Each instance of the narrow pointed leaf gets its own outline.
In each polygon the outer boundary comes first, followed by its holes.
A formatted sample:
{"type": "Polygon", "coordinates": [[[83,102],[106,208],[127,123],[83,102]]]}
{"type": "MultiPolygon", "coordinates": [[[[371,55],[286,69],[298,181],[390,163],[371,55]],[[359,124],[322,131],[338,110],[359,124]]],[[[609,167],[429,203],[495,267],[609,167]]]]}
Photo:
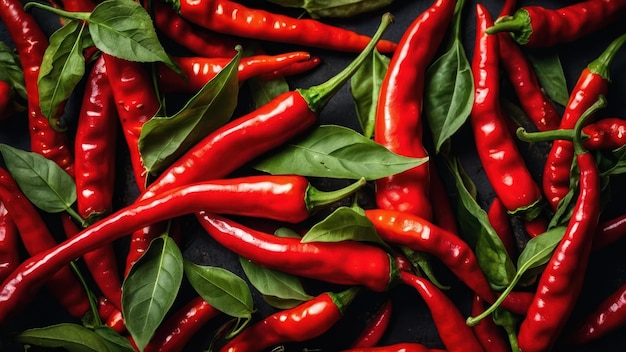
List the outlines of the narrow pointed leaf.
{"type": "Polygon", "coordinates": [[[350,81],[350,91],[355,104],[357,116],[364,136],[368,138],[372,137],[374,133],[375,116],[380,88],[390,62],[390,58],[380,53],[374,49],[371,55],[371,60],[366,60],[359,68],[352,77],[350,81]]]}
{"type": "Polygon", "coordinates": [[[313,225],[302,238],[300,242],[336,242],[348,240],[372,242],[384,246],[384,242],[379,236],[370,220],[361,212],[346,206],[335,209],[331,214],[321,221],[313,225]]]}
{"type": "Polygon", "coordinates": [[[84,47],[83,42],[84,38],[89,35],[85,24],[75,20],[70,20],[51,35],[50,44],[45,51],[40,70],[38,80],[40,108],[43,115],[47,117],[52,127],[56,129],[61,129],[59,118],[61,104],[68,99],[85,74],[85,62],[83,52],[84,47]]]}
{"type": "Polygon", "coordinates": [[[27,99],[27,95],[24,80],[24,73],[20,65],[19,58],[15,51],[3,42],[0,42],[0,80],[9,82],[18,95],[25,100],[27,99]]]}
{"type": "Polygon", "coordinates": [[[72,352],[108,352],[125,351],[122,349],[114,349],[95,332],[81,325],[68,323],[60,323],[62,324],[53,325],[41,328],[30,329],[22,332],[15,337],[15,341],[21,343],[50,349],[55,348],[62,348],[67,351],[72,352]]]}
{"type": "Polygon", "coordinates": [[[534,68],[541,86],[549,97],[555,102],[563,106],[566,106],[569,99],[569,93],[565,76],[559,55],[553,52],[548,51],[543,53],[535,52],[528,57],[534,68]]]}
{"type": "Polygon", "coordinates": [[[150,174],[155,174],[165,168],[172,162],[209,133],[217,129],[230,119],[237,105],[238,89],[238,69],[240,53],[212,79],[195,95],[186,104],[179,112],[170,117],[162,117],[156,116],[145,123],[141,131],[139,142],[139,147],[144,165],[150,174]]]}
{"type": "Polygon", "coordinates": [[[244,318],[249,319],[254,311],[252,295],[249,288],[244,280],[231,272],[223,268],[198,265],[185,260],[184,270],[187,278],[195,290],[212,306],[226,314],[238,318],[244,318]]]}
{"type": "Polygon", "coordinates": [[[132,268],[122,286],[122,311],[127,328],[139,348],[143,349],[150,340],[175,300],[183,278],[183,257],[179,249],[171,238],[164,235],[153,240],[146,252],[132,268]]]}
{"type": "Polygon", "coordinates": [[[315,129],[310,133],[278,150],[276,153],[272,153],[254,165],[256,169],[273,174],[296,174],[304,176],[355,179],[363,177],[367,180],[373,180],[398,173],[425,163],[426,158],[412,158],[398,155],[349,128],[335,125],[324,125],[315,129]]]}
{"type": "Polygon", "coordinates": [[[5,144],[0,144],[0,151],[3,157],[8,170],[22,191],[26,196],[35,206],[44,211],[51,213],[55,213],[68,210],[76,200],[76,188],[73,178],[52,161],[39,154],[18,149],[5,144]]]}

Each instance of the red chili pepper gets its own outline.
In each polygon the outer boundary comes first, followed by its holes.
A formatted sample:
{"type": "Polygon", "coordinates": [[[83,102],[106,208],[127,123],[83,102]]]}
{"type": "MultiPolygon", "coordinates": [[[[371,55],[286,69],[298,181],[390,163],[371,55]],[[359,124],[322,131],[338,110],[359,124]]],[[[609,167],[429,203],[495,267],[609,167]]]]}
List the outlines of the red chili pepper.
{"type": "Polygon", "coordinates": [[[162,173],[148,188],[141,198],[145,199],[155,194],[171,188],[203,180],[225,177],[246,163],[308,130],[318,121],[318,115],[328,102],[361,64],[365,60],[384,31],[393,20],[392,15],[388,14],[383,17],[381,25],[370,44],[349,66],[325,83],[305,89],[299,89],[284,93],[258,109],[226,124],[203,139],[183,155],[162,173]]]}
{"type": "Polygon", "coordinates": [[[461,351],[465,352],[476,351],[483,351],[483,349],[470,327],[465,324],[465,320],[463,316],[455,305],[444,293],[431,283],[423,278],[417,276],[406,272],[401,272],[401,281],[417,290],[430,310],[431,315],[443,344],[448,351],[461,351]]]}
{"type": "MultiPolygon", "coordinates": [[[[550,350],[558,339],[575,305],[582,286],[591,248],[590,244],[593,238],[600,217],[600,178],[598,169],[593,155],[584,149],[577,138],[574,143],[577,164],[580,172],[579,183],[579,194],[564,235],[539,279],[534,299],[525,318],[521,324],[518,336],[518,344],[521,351],[529,352],[550,350]]],[[[576,126],[577,135],[579,134],[585,119],[605,102],[601,99],[585,112],[576,126]]]]}
{"type": "Polygon", "coordinates": [[[626,236],[626,214],[623,214],[614,218],[601,222],[598,227],[592,243],[592,250],[598,250],[604,248],[613,243],[622,237],[626,236]]]}
{"type": "Polygon", "coordinates": [[[0,19],[4,24],[14,42],[24,74],[24,80],[26,88],[28,105],[28,116],[30,143],[30,150],[43,156],[55,162],[70,175],[74,174],[73,156],[66,134],[53,129],[48,120],[42,113],[40,107],[38,83],[39,72],[44,53],[49,44],[46,36],[33,16],[25,11],[22,2],[18,0],[1,0],[0,5],[0,19]]]}
{"type": "Polygon", "coordinates": [[[387,299],[377,310],[374,315],[359,335],[352,344],[350,348],[363,348],[375,346],[383,336],[387,329],[391,320],[393,304],[391,299],[387,299]]]}
{"type": "Polygon", "coordinates": [[[343,352],[445,352],[445,350],[437,349],[431,349],[422,344],[416,343],[411,343],[408,342],[404,343],[400,343],[384,346],[364,348],[352,348],[341,351],[343,352]]]}
{"type": "MultiPolygon", "coordinates": [[[[57,245],[57,243],[37,210],[21,191],[10,174],[0,167],[0,198],[7,209],[11,218],[17,227],[22,242],[29,255],[34,256],[44,252],[57,245]]],[[[48,288],[61,305],[74,317],[82,317],[89,309],[89,302],[81,284],[66,264],[77,257],[70,259],[56,270],[49,273],[46,278],[48,288]]],[[[18,273],[17,269],[10,274],[18,273]]],[[[28,299],[33,296],[23,298],[28,299]]]]}
{"type": "MultiPolygon", "coordinates": [[[[542,87],[532,65],[518,45],[507,33],[498,33],[499,53],[500,61],[517,96],[519,102],[526,115],[536,128],[541,131],[558,129],[561,118],[560,114],[551,100],[545,92],[542,87]]],[[[503,8],[500,14],[500,18],[509,15],[513,9],[513,5],[508,5],[503,8]]]]}
{"type": "MultiPolygon", "coordinates": [[[[422,143],[423,126],[421,117],[423,100],[424,78],[426,70],[436,53],[454,13],[456,1],[450,0],[438,0],[413,20],[399,41],[398,48],[392,57],[381,85],[377,106],[375,122],[374,140],[391,151],[401,155],[412,157],[427,157],[428,154],[422,143]]],[[[426,219],[432,219],[432,209],[429,196],[429,163],[425,162],[419,166],[398,174],[376,180],[376,203],[379,208],[404,211],[418,215],[426,219]]]]}
{"type": "Polygon", "coordinates": [[[394,259],[384,251],[374,246],[352,241],[332,242],[317,242],[303,243],[297,238],[283,238],[251,229],[228,219],[204,212],[200,212],[197,217],[203,227],[213,239],[226,248],[260,265],[279,270],[298,276],[315,279],[337,284],[364,286],[376,292],[383,292],[396,283],[398,272],[394,259]]]}
{"type": "MultiPolygon", "coordinates": [[[[214,211],[219,213],[268,218],[297,223],[306,219],[323,204],[331,204],[362,186],[363,182],[359,182],[342,190],[327,192],[314,191],[305,178],[298,176],[250,176],[248,177],[218,180],[191,185],[160,193],[150,199],[136,202],[95,223],[71,238],[55,246],[50,245],[21,264],[3,284],[0,295],[0,324],[22,307],[30,299],[32,292],[36,290],[54,273],[72,260],[141,228],[157,222],[183,215],[203,211],[214,211]]],[[[346,247],[354,247],[354,258],[351,262],[363,261],[359,251],[373,252],[371,262],[362,263],[365,276],[374,274],[368,272],[371,268],[382,265],[381,256],[387,261],[386,267],[378,270],[387,270],[387,281],[391,281],[392,264],[385,252],[374,247],[356,244],[346,245],[336,249],[328,249],[338,262],[344,263],[344,254],[340,251],[346,247]]],[[[307,260],[307,270],[316,270],[307,260]]],[[[304,249],[316,247],[309,244],[302,244],[304,249]]],[[[312,256],[309,260],[315,257],[315,253],[307,253],[312,256]]],[[[57,287],[66,290],[67,286],[57,287]]],[[[333,275],[325,274],[327,279],[333,275]]],[[[274,254],[266,258],[271,259],[274,254]]]]}
{"type": "MultiPolygon", "coordinates": [[[[373,224],[381,239],[391,244],[402,245],[414,250],[431,254],[443,263],[464,283],[484,300],[491,303],[495,301],[496,297],[478,263],[476,256],[468,244],[455,234],[449,232],[417,216],[398,211],[378,209],[365,210],[365,214],[373,224]]],[[[508,296],[502,306],[523,315],[528,307],[520,306],[519,302],[509,301],[508,296]]]]}
{"type": "Polygon", "coordinates": [[[160,32],[171,39],[176,43],[193,52],[194,54],[206,57],[234,57],[237,53],[235,47],[240,43],[233,37],[212,32],[203,28],[201,29],[191,24],[170,7],[161,1],[146,1],[144,6],[150,10],[156,27],[160,30],[160,32]]]}
{"type": "Polygon", "coordinates": [[[358,293],[358,289],[351,288],[339,293],[329,292],[323,293],[295,307],[277,312],[244,329],[218,351],[225,352],[247,352],[262,351],[285,342],[299,342],[306,341],[319,336],[328,330],[341,319],[349,306],[358,293]]]}
{"type": "MultiPolygon", "coordinates": [[[[603,95],[607,93],[610,80],[609,67],[616,54],[626,40],[626,35],[622,35],[611,42],[599,57],[590,63],[581,73],[576,84],[573,89],[561,120],[560,129],[572,129],[582,113],[588,109],[597,99],[599,95],[603,95]]],[[[547,156],[543,176],[543,193],[554,211],[563,197],[568,193],[570,186],[570,169],[574,157],[572,142],[567,140],[554,140],[547,156]]]]}
{"type": "MultiPolygon", "coordinates": [[[[477,338],[480,342],[485,351],[494,352],[506,352],[511,351],[511,347],[508,341],[505,337],[501,328],[496,325],[493,319],[486,318],[488,319],[482,319],[477,325],[471,326],[477,338]]],[[[471,313],[473,317],[481,313],[485,310],[484,301],[479,296],[475,295],[472,301],[472,306],[471,313]]]]}
{"type": "MultiPolygon", "coordinates": [[[[232,59],[228,58],[186,57],[175,57],[174,60],[177,63],[184,74],[183,76],[164,65],[159,65],[158,72],[158,84],[162,89],[163,92],[180,92],[195,93],[201,89],[204,85],[218,74],[232,59]]],[[[291,64],[309,60],[311,55],[307,52],[292,52],[279,55],[258,55],[241,58],[238,68],[238,78],[239,82],[243,82],[252,77],[264,74],[272,74],[277,71],[290,66],[291,64]]]]}
{"type": "Polygon", "coordinates": [[[9,214],[4,204],[4,202],[0,201],[0,280],[4,280],[20,263],[21,261],[19,253],[19,234],[16,226],[9,214]]]}
{"type": "Polygon", "coordinates": [[[611,150],[619,148],[626,145],[626,120],[619,118],[603,118],[584,127],[583,128],[583,134],[589,137],[582,143],[586,148],[592,150],[611,150]]]}
{"type": "Polygon", "coordinates": [[[553,10],[542,6],[526,6],[519,8],[513,15],[500,18],[486,31],[490,34],[501,32],[509,32],[517,43],[534,48],[555,46],[557,44],[572,42],[609,25],[621,18],[626,11],[626,0],[587,0],[553,10]]]}
{"type": "Polygon", "coordinates": [[[489,221],[495,231],[503,244],[510,258],[517,258],[517,246],[516,241],[511,224],[509,216],[504,206],[497,196],[495,197],[492,202],[487,213],[489,221]]]}
{"type": "Polygon", "coordinates": [[[489,181],[495,193],[510,213],[520,215],[527,219],[532,219],[538,216],[541,209],[542,193],[529,171],[506,124],[506,118],[499,103],[500,71],[499,61],[498,37],[488,35],[484,32],[492,23],[491,17],[485,7],[479,4],[476,8],[477,21],[476,38],[472,69],[475,87],[474,102],[470,116],[470,120],[479,158],[489,181]]]}
{"type": "Polygon", "coordinates": [[[161,324],[148,344],[144,349],[144,352],[155,352],[178,351],[182,350],[191,338],[209,321],[220,314],[221,312],[209,304],[201,296],[196,296],[172,315],[162,324],[161,324]]]}
{"type": "MultiPolygon", "coordinates": [[[[248,7],[236,2],[225,0],[205,0],[201,1],[189,0],[167,0],[182,17],[197,25],[215,32],[240,37],[275,42],[288,43],[346,52],[360,52],[367,46],[371,38],[343,28],[334,26],[312,19],[293,18],[288,16],[248,7]]],[[[396,44],[382,39],[376,47],[381,53],[391,53],[396,49],[396,44]]]]}

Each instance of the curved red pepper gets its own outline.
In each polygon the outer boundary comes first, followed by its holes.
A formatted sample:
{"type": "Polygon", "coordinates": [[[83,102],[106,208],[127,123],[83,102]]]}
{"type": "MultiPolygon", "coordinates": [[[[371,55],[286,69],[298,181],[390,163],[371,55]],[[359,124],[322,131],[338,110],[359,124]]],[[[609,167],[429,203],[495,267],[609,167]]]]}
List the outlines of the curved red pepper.
{"type": "MultiPolygon", "coordinates": [[[[196,93],[210,80],[216,76],[232,59],[228,58],[186,57],[175,57],[174,60],[178,65],[184,74],[183,76],[164,65],[160,64],[158,70],[158,84],[162,89],[163,92],[177,92],[196,93]]],[[[311,59],[309,52],[291,52],[278,55],[258,55],[245,57],[241,59],[238,67],[238,77],[239,82],[243,82],[252,77],[264,74],[271,74],[284,68],[288,67],[293,63],[297,63],[311,59]]]]}
{"type": "Polygon", "coordinates": [[[56,163],[70,175],[74,176],[74,160],[66,134],[53,129],[48,120],[42,113],[40,107],[38,83],[38,77],[44,53],[49,44],[46,36],[33,16],[24,10],[22,2],[18,0],[1,0],[0,5],[0,19],[5,25],[16,47],[24,74],[24,80],[26,88],[28,104],[28,120],[31,151],[40,154],[56,163]]]}
{"type": "Polygon", "coordinates": [[[359,335],[351,345],[350,349],[358,348],[362,348],[375,346],[383,336],[387,329],[390,323],[393,309],[393,304],[391,299],[387,299],[382,306],[378,308],[374,315],[359,335]]]}
{"type": "MultiPolygon", "coordinates": [[[[563,114],[559,129],[572,129],[582,114],[597,100],[599,95],[605,95],[608,91],[608,87],[610,80],[609,67],[617,52],[626,40],[626,35],[622,35],[613,41],[598,58],[591,62],[581,73],[576,84],[573,89],[563,114]]],[[[558,139],[554,141],[547,156],[542,182],[544,194],[553,210],[557,209],[558,204],[568,192],[570,187],[570,171],[574,155],[572,141],[558,139]]]]}
{"type": "MultiPolygon", "coordinates": [[[[0,291],[0,324],[21,308],[28,302],[32,294],[57,271],[74,259],[143,227],[168,219],[205,210],[228,214],[261,217],[297,223],[307,219],[317,206],[334,202],[336,193],[330,192],[331,197],[327,198],[328,193],[322,192],[322,204],[312,200],[310,192],[315,192],[308,184],[307,179],[299,176],[249,176],[249,177],[218,180],[185,186],[168,192],[160,193],[150,199],[136,202],[99,221],[58,245],[48,245],[41,251],[22,263],[4,282],[0,291]]],[[[373,255],[379,250],[386,260],[387,282],[392,271],[390,261],[385,252],[376,248],[373,255]]],[[[367,268],[379,266],[382,259],[373,258],[374,264],[365,264],[367,268]]],[[[341,256],[335,255],[338,251],[333,251],[333,256],[339,261],[343,260],[341,256]]],[[[362,246],[355,245],[355,257],[362,246]]],[[[68,286],[56,286],[65,292],[68,286]]],[[[39,226],[37,231],[42,231],[46,226],[39,226]]],[[[358,256],[360,262],[363,257],[358,256]]]]}
{"type": "Polygon", "coordinates": [[[295,307],[277,312],[244,329],[218,351],[222,352],[249,352],[262,351],[285,342],[302,342],[321,335],[339,321],[358,291],[353,288],[339,293],[329,292],[323,293],[295,307]]]}
{"type": "MultiPolygon", "coordinates": [[[[437,0],[411,23],[399,41],[398,48],[392,57],[381,85],[376,111],[374,140],[391,151],[401,155],[412,157],[427,157],[428,154],[422,143],[422,108],[425,71],[435,55],[453,15],[456,1],[450,0],[437,0]]],[[[429,195],[429,163],[425,162],[419,166],[398,174],[376,180],[376,202],[379,208],[404,211],[419,215],[427,219],[432,219],[432,212],[429,195]]]]}
{"type": "Polygon", "coordinates": [[[483,5],[478,4],[476,8],[477,21],[476,40],[472,68],[475,89],[474,102],[470,116],[470,120],[479,158],[489,181],[495,192],[509,212],[521,215],[525,218],[532,219],[539,215],[542,197],[541,190],[532,177],[516,144],[507,127],[506,120],[499,102],[500,75],[498,40],[497,36],[490,36],[484,32],[492,23],[491,17],[483,5]]]}
{"type": "Polygon", "coordinates": [[[500,198],[495,197],[490,206],[487,213],[489,221],[491,225],[502,242],[510,258],[517,258],[517,246],[510,219],[505,207],[499,199],[500,198]]]}
{"type": "Polygon", "coordinates": [[[461,352],[484,351],[481,345],[472,331],[465,323],[465,319],[458,309],[454,304],[444,293],[431,283],[423,278],[417,276],[406,272],[401,272],[401,281],[405,284],[410,286],[416,289],[428,307],[440,337],[447,351],[457,351],[461,352]]]}
{"type": "Polygon", "coordinates": [[[592,250],[598,250],[606,247],[622,237],[626,236],[626,214],[624,214],[614,218],[604,221],[599,224],[597,229],[596,234],[592,243],[592,250]]]}
{"type": "Polygon", "coordinates": [[[19,234],[15,223],[12,221],[3,201],[0,201],[0,280],[4,280],[19,265],[21,261],[19,253],[19,234]]]}
{"type": "MultiPolygon", "coordinates": [[[[550,350],[558,339],[575,305],[583,283],[585,271],[588,263],[592,240],[600,217],[600,177],[594,156],[583,148],[578,140],[574,144],[577,164],[580,172],[579,183],[579,193],[564,235],[539,279],[534,299],[525,318],[521,324],[518,336],[518,343],[520,350],[527,352],[550,350]]],[[[576,127],[581,129],[585,119],[581,116],[581,120],[576,127]]]]}
{"type": "MultiPolygon", "coordinates": [[[[373,224],[381,239],[391,244],[402,245],[417,251],[429,253],[446,265],[460,280],[487,302],[495,302],[496,294],[491,288],[478,263],[476,256],[468,244],[455,234],[449,232],[417,216],[401,212],[379,209],[365,210],[365,214],[373,224]]],[[[528,308],[520,304],[514,296],[508,296],[502,306],[510,310],[524,314],[528,308]]]]}
{"type": "MultiPolygon", "coordinates": [[[[49,231],[46,224],[39,214],[37,210],[21,191],[9,173],[5,170],[0,168],[0,198],[8,211],[17,228],[23,244],[26,250],[32,257],[49,250],[57,245],[56,240],[49,231]]],[[[74,317],[82,317],[89,309],[89,302],[82,285],[71,270],[66,264],[78,257],[72,257],[56,270],[49,273],[46,278],[48,288],[61,305],[74,317]]],[[[33,296],[25,295],[24,299],[29,299],[33,296]]],[[[18,268],[11,275],[18,273],[18,268]]]]}
{"type": "Polygon", "coordinates": [[[225,177],[246,163],[308,130],[318,121],[318,115],[328,102],[367,57],[382,34],[394,18],[390,15],[385,15],[379,28],[368,47],[343,70],[325,83],[305,89],[299,89],[281,94],[263,106],[222,126],[197,143],[165,170],[149,186],[140,198],[145,199],[165,190],[198,181],[225,177]],[[237,153],[231,152],[237,149],[237,153]]]}
{"type": "MultiPolygon", "coordinates": [[[[366,47],[371,38],[343,28],[334,26],[312,19],[295,18],[258,9],[250,8],[236,2],[227,0],[168,0],[179,14],[184,18],[200,26],[218,33],[253,39],[302,45],[347,52],[360,52],[366,47]]],[[[383,53],[390,53],[395,50],[396,44],[389,41],[383,40],[378,43],[377,50],[383,53]]]]}
{"type": "Polygon", "coordinates": [[[173,314],[162,324],[161,324],[148,344],[144,347],[144,352],[158,352],[177,351],[182,350],[192,337],[209,321],[220,314],[221,312],[209,304],[201,296],[196,296],[173,314]]]}
{"type": "Polygon", "coordinates": [[[493,26],[487,31],[491,34],[505,31],[510,33],[517,43],[534,48],[555,46],[557,44],[572,42],[604,27],[620,19],[626,11],[626,0],[586,0],[560,8],[552,9],[541,6],[523,6],[512,15],[499,18],[493,26]]]}
{"type": "MultiPolygon", "coordinates": [[[[503,334],[503,330],[495,324],[492,318],[486,318],[488,319],[483,319],[477,324],[471,327],[486,352],[507,352],[511,350],[511,347],[508,341],[503,334]]],[[[481,313],[485,310],[484,301],[479,296],[475,295],[472,301],[471,315],[475,316],[481,313]]]]}
{"type": "Polygon", "coordinates": [[[405,343],[400,343],[384,346],[373,347],[357,348],[352,348],[341,351],[343,352],[445,352],[445,350],[437,349],[431,349],[424,345],[417,343],[411,343],[407,342],[405,343]]]}
{"type": "Polygon", "coordinates": [[[237,54],[236,47],[240,43],[233,37],[212,32],[203,28],[202,29],[195,27],[170,7],[161,1],[145,1],[145,8],[151,7],[151,15],[154,21],[155,25],[163,34],[197,55],[208,57],[233,57],[237,54]]]}

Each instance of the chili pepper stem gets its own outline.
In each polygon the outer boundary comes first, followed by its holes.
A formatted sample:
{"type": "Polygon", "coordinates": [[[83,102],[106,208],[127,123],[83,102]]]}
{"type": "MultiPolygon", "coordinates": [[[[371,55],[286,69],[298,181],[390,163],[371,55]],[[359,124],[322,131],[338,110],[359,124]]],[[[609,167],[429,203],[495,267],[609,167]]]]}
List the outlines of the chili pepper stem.
{"type": "Polygon", "coordinates": [[[599,95],[597,101],[595,102],[584,112],[576,123],[574,130],[574,135],[573,139],[574,151],[576,155],[585,154],[587,151],[584,147],[581,140],[581,132],[583,127],[588,119],[598,110],[607,106],[607,98],[603,95],[599,95]]]}
{"type": "Polygon", "coordinates": [[[522,275],[516,274],[504,291],[500,294],[496,301],[480,314],[474,317],[468,317],[466,320],[466,324],[472,327],[478,324],[481,320],[494,312],[506,298],[516,285],[519,280],[521,279],[522,275]]]}
{"type": "MultiPolygon", "coordinates": [[[[523,127],[519,127],[516,131],[516,135],[521,141],[528,142],[538,142],[560,140],[565,140],[572,141],[574,137],[574,131],[570,129],[562,129],[547,131],[534,132],[530,132],[526,131],[523,127]]],[[[581,131],[582,141],[587,140],[590,136],[581,131]]]]}
{"type": "Polygon", "coordinates": [[[306,197],[306,202],[309,212],[314,212],[319,208],[333,203],[353,194],[363,187],[366,183],[365,177],[343,188],[333,191],[321,191],[310,185],[308,186],[305,197],[306,197]]]}
{"type": "Polygon", "coordinates": [[[491,27],[487,28],[485,32],[490,35],[502,32],[509,32],[518,43],[526,43],[532,32],[531,25],[530,27],[531,20],[527,11],[523,9],[520,9],[510,16],[504,16],[497,19],[491,27]]]}
{"type": "Polygon", "coordinates": [[[338,293],[328,292],[332,300],[338,308],[341,314],[344,315],[347,308],[350,304],[356,297],[361,290],[361,287],[352,287],[338,293]]]}
{"type": "Polygon", "coordinates": [[[602,52],[600,56],[590,63],[588,64],[587,68],[592,72],[599,75],[608,82],[610,82],[610,65],[616,55],[616,54],[626,41],[626,34],[623,34],[611,42],[607,48],[602,52]]]}
{"type": "Polygon", "coordinates": [[[88,22],[90,16],[90,12],[73,12],[67,11],[49,6],[41,3],[35,2],[29,2],[24,5],[24,10],[28,10],[32,7],[38,8],[49,12],[56,15],[66,18],[84,21],[88,22]]]}
{"type": "Polygon", "coordinates": [[[385,13],[382,18],[380,25],[370,41],[366,47],[349,65],[336,75],[324,83],[304,89],[297,89],[307,102],[311,111],[316,112],[320,111],[339,90],[343,85],[354,73],[369,56],[384,33],[390,24],[394,23],[394,16],[390,13],[385,13]]]}

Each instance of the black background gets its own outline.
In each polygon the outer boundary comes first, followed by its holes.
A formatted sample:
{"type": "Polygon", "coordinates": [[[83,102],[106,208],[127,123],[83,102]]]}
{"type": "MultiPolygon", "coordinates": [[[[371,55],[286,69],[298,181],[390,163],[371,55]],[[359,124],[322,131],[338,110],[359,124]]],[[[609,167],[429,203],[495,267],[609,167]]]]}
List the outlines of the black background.
{"type": "MultiPolygon", "coordinates": [[[[373,311],[389,296],[394,300],[393,320],[380,345],[408,341],[416,341],[431,347],[441,347],[439,337],[430,319],[428,310],[415,290],[400,286],[386,293],[364,293],[357,298],[342,321],[321,337],[304,343],[285,346],[287,351],[315,350],[332,351],[347,347],[363,326],[373,311]]],[[[579,303],[575,308],[571,321],[591,310],[605,297],[626,281],[626,266],[623,259],[624,241],[620,241],[611,247],[593,254],[579,303]]],[[[559,52],[569,88],[573,87],[582,69],[605,49],[609,42],[624,31],[623,23],[616,23],[576,42],[541,50],[559,52]]],[[[395,23],[389,28],[384,37],[397,42],[413,19],[431,5],[431,1],[398,1],[384,10],[348,19],[324,21],[370,35],[375,31],[383,12],[388,11],[394,15],[395,23]]],[[[28,328],[45,326],[71,320],[43,289],[29,307],[17,318],[1,330],[0,351],[21,350],[21,347],[9,343],[10,334],[28,328]]],[[[184,241],[181,245],[185,256],[200,264],[222,266],[244,277],[236,256],[222,249],[202,232],[191,217],[183,225],[184,241]]],[[[304,49],[323,59],[322,64],[312,72],[289,78],[291,88],[305,88],[323,82],[345,67],[355,55],[283,44],[261,43],[270,54],[304,49]]],[[[452,140],[468,172],[479,188],[479,203],[486,208],[493,198],[493,193],[476,158],[473,141],[466,125],[452,140]]],[[[622,49],[611,68],[612,81],[608,95],[609,107],[599,112],[600,116],[626,117],[626,49],[622,49]]],[[[320,114],[320,124],[339,124],[359,129],[349,88],[345,85],[320,114]]],[[[24,148],[28,147],[27,126],[25,116],[17,114],[7,121],[0,122],[0,142],[24,148]]],[[[131,201],[136,195],[124,146],[120,144],[116,200],[120,206],[131,201]]],[[[444,267],[434,264],[440,280],[452,287],[448,292],[464,315],[468,315],[471,292],[444,267]]],[[[622,351],[626,345],[626,336],[619,331],[589,346],[566,346],[560,343],[557,350],[580,351],[622,351]]],[[[532,145],[520,143],[520,150],[528,157],[529,167],[539,181],[546,149],[545,143],[532,145]]],[[[463,21],[464,25],[463,38],[468,58],[472,58],[475,28],[474,1],[467,1],[463,21]]],[[[214,332],[227,319],[223,317],[214,320],[200,331],[191,342],[188,351],[197,351],[206,349],[214,332]]],[[[615,190],[611,206],[603,213],[603,219],[618,215],[623,211],[623,178],[614,178],[615,190]]],[[[32,10],[47,35],[58,27],[58,21],[38,10],[32,10]]],[[[261,1],[245,1],[247,5],[298,16],[300,11],[289,10],[261,1]]],[[[273,312],[253,289],[257,311],[253,319],[259,319],[273,312]]],[[[518,6],[539,4],[554,8],[569,5],[572,1],[520,1],[518,6]]],[[[305,282],[306,289],[312,294],[326,290],[337,290],[341,288],[316,282],[305,282]]],[[[443,175],[454,202],[455,196],[447,171],[434,154],[430,154],[432,159],[443,175]]],[[[65,118],[70,126],[70,134],[78,100],[74,97],[68,104],[65,118]]],[[[494,17],[499,13],[502,1],[482,1],[494,17]]],[[[240,110],[249,110],[251,102],[244,85],[241,92],[240,110]]],[[[174,54],[189,54],[163,36],[164,45],[174,54]]],[[[176,304],[182,304],[193,294],[186,283],[176,304]]],[[[0,38],[12,46],[11,40],[0,22],[0,38]]],[[[516,99],[504,82],[502,95],[510,99],[516,99]]],[[[125,240],[118,242],[121,259],[126,248],[125,240]]],[[[50,223],[52,228],[58,225],[48,214],[42,214],[50,223]]],[[[366,192],[363,202],[364,207],[370,204],[366,192]]],[[[430,149],[429,138],[426,133],[425,140],[430,149]]],[[[315,180],[322,186],[323,180],[315,180]]]]}

